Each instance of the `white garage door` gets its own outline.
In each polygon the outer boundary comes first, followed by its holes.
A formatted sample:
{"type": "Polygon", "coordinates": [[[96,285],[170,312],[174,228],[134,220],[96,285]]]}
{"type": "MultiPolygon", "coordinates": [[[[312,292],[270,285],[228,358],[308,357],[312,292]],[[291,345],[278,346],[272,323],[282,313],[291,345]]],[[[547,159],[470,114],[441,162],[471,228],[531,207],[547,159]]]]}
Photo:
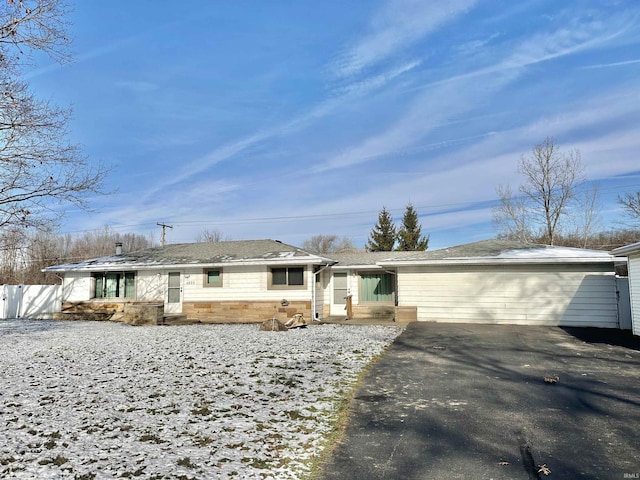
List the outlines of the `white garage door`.
{"type": "Polygon", "coordinates": [[[401,268],[398,272],[399,306],[417,306],[418,321],[477,323],[498,323],[538,325],[617,327],[617,303],[615,291],[615,277],[606,265],[556,265],[447,266],[422,266],[401,268]]]}

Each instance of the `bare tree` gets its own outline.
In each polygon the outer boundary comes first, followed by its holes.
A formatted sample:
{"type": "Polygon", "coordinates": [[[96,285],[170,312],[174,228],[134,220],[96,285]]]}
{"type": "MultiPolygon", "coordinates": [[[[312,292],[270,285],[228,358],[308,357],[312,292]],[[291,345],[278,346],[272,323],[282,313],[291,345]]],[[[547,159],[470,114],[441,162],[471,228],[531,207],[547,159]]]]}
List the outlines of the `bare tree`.
{"type": "Polygon", "coordinates": [[[357,250],[349,238],[345,237],[339,237],[335,235],[316,235],[303,242],[302,247],[303,249],[313,253],[319,254],[342,253],[353,252],[357,250]]]}
{"type": "Polygon", "coordinates": [[[510,236],[515,233],[516,238],[526,241],[536,237],[540,238],[546,243],[553,245],[555,236],[560,229],[563,220],[576,198],[577,187],[586,180],[580,158],[580,153],[577,149],[563,154],[552,137],[547,137],[542,143],[535,146],[530,157],[521,157],[517,170],[524,178],[524,182],[518,188],[520,194],[517,198],[512,195],[510,187],[498,187],[497,192],[500,199],[500,205],[494,209],[494,223],[501,228],[500,236],[510,236]]]}
{"type": "Polygon", "coordinates": [[[68,261],[77,261],[111,255],[115,253],[115,243],[121,243],[123,253],[149,248],[155,245],[153,239],[136,234],[131,233],[121,234],[114,231],[110,227],[106,226],[101,230],[84,232],[83,235],[75,239],[69,253],[69,257],[68,261]]]}
{"type": "Polygon", "coordinates": [[[23,271],[21,273],[21,283],[28,284],[55,284],[60,283],[59,277],[54,274],[42,272],[42,269],[65,261],[70,251],[69,236],[60,236],[44,231],[37,231],[29,240],[26,249],[26,259],[23,271]]]}
{"type": "Polygon", "coordinates": [[[130,252],[155,246],[154,239],[131,233],[121,234],[114,231],[106,226],[103,230],[86,232],[81,236],[74,238],[69,235],[58,235],[42,229],[30,233],[22,228],[11,228],[2,230],[0,236],[0,283],[15,284],[21,283],[28,284],[52,284],[59,283],[59,279],[56,275],[42,273],[42,268],[62,263],[78,262],[83,260],[115,254],[115,243],[122,243],[123,252],[130,252]]]}
{"type": "Polygon", "coordinates": [[[0,124],[0,227],[36,228],[49,225],[61,215],[58,206],[72,204],[86,209],[88,194],[100,193],[107,170],[102,166],[92,167],[76,146],[65,140],[70,110],[57,108],[46,101],[39,100],[30,92],[28,84],[19,79],[19,73],[30,53],[40,51],[59,61],[67,60],[68,39],[66,35],[65,8],[61,0],[11,1],[0,3],[0,124]]]}
{"type": "Polygon", "coordinates": [[[601,225],[600,226],[599,187],[595,183],[591,188],[586,188],[576,196],[577,202],[576,214],[572,217],[575,228],[575,236],[581,240],[581,247],[586,248],[601,225]]]}
{"type": "Polygon", "coordinates": [[[205,229],[196,236],[196,242],[200,243],[204,243],[208,242],[213,243],[229,240],[229,237],[224,235],[222,231],[216,230],[211,231],[207,229],[205,229]]]}
{"type": "Polygon", "coordinates": [[[636,222],[640,222],[640,191],[633,193],[627,193],[618,196],[618,203],[623,206],[626,215],[636,222]]]}
{"type": "Polygon", "coordinates": [[[533,240],[533,234],[530,229],[529,220],[529,210],[525,198],[521,196],[514,196],[510,187],[508,186],[498,186],[496,190],[501,203],[500,206],[495,208],[493,212],[493,220],[494,226],[498,229],[500,237],[516,240],[525,243],[531,243],[533,240]]]}
{"type": "Polygon", "coordinates": [[[0,235],[0,256],[1,260],[0,267],[0,284],[15,284],[22,283],[20,280],[20,272],[23,268],[24,262],[25,232],[15,228],[3,229],[0,235]]]}

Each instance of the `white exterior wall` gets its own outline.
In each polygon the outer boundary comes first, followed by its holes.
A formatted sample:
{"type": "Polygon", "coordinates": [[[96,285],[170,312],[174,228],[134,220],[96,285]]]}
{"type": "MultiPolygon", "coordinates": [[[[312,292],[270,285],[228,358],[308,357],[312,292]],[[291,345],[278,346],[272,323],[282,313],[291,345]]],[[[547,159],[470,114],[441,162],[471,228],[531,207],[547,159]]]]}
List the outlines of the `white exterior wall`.
{"type": "Polygon", "coordinates": [[[628,259],[629,291],[631,304],[632,320],[632,330],[635,335],[640,335],[640,253],[634,253],[629,255],[628,259]]]}
{"type": "Polygon", "coordinates": [[[167,280],[166,273],[156,270],[152,271],[140,271],[136,272],[136,300],[141,301],[146,301],[151,302],[156,301],[161,302],[165,299],[167,288],[167,280]]]}
{"type": "MultiPolygon", "coordinates": [[[[167,271],[178,271],[182,272],[183,292],[183,301],[195,302],[202,301],[242,301],[249,300],[256,301],[265,300],[269,301],[286,299],[307,301],[311,299],[311,290],[314,285],[314,276],[311,268],[306,267],[305,276],[306,285],[302,288],[288,289],[268,289],[269,270],[267,266],[230,266],[222,268],[223,287],[204,287],[204,268],[198,267],[185,269],[181,268],[162,270],[142,270],[136,272],[136,301],[166,301],[167,285],[167,271]]],[[[64,301],[88,301],[91,297],[91,274],[87,272],[66,272],[64,278],[64,301]]]]}
{"type": "Polygon", "coordinates": [[[305,270],[305,288],[268,289],[269,267],[265,266],[239,266],[226,266],[222,268],[222,287],[204,287],[204,268],[184,269],[184,288],[183,301],[189,302],[210,301],[269,301],[286,299],[290,301],[294,300],[311,301],[311,290],[314,285],[313,271],[307,266],[305,270]]]}
{"type": "Polygon", "coordinates": [[[402,267],[398,269],[398,296],[399,306],[417,306],[418,321],[477,323],[501,323],[535,325],[588,326],[617,328],[617,306],[614,274],[605,267],[595,265],[483,266],[449,266],[402,267]]]}
{"type": "Polygon", "coordinates": [[[66,272],[64,276],[63,285],[63,302],[77,302],[90,300],[91,296],[91,274],[88,272],[66,272]]]}

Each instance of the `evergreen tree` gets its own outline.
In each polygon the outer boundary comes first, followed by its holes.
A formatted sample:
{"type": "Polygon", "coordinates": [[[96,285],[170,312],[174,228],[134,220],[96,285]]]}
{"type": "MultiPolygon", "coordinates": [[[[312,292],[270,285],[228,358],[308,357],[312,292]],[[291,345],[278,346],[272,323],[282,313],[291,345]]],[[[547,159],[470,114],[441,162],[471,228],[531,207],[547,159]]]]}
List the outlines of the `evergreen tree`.
{"type": "Polygon", "coordinates": [[[396,250],[401,251],[422,251],[427,250],[429,241],[429,236],[423,237],[421,233],[421,227],[418,221],[418,215],[412,205],[408,203],[403,217],[402,224],[397,234],[398,244],[396,250]]]}
{"type": "Polygon", "coordinates": [[[378,222],[371,231],[369,239],[366,246],[367,251],[373,252],[380,251],[392,251],[394,247],[396,236],[396,228],[392,221],[392,218],[386,207],[383,207],[378,216],[378,222]]]}

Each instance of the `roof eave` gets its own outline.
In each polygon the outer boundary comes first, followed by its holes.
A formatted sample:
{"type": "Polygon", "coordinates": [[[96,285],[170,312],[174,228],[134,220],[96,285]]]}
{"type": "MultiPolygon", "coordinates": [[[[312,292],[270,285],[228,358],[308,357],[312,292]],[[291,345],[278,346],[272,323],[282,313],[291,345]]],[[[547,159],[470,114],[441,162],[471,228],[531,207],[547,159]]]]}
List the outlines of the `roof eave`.
{"type": "Polygon", "coordinates": [[[166,263],[132,263],[110,264],[96,264],[83,266],[69,267],[62,266],[58,267],[49,267],[43,270],[50,273],[61,272],[121,271],[150,270],[184,269],[191,268],[222,268],[226,266],[258,266],[281,265],[319,265],[330,264],[334,261],[320,257],[289,257],[285,258],[273,258],[266,260],[235,260],[223,262],[208,262],[178,263],[174,264],[166,263]]]}
{"type": "Polygon", "coordinates": [[[640,252],[640,241],[632,244],[626,245],[615,249],[610,252],[616,256],[628,256],[626,255],[640,252]]]}
{"type": "Polygon", "coordinates": [[[378,265],[386,267],[422,265],[426,266],[445,265],[487,265],[524,264],[560,264],[564,263],[583,264],[613,263],[616,259],[611,255],[609,258],[604,257],[596,258],[579,258],[573,257],[551,258],[470,258],[448,259],[422,260],[386,261],[378,262],[378,265]]]}

